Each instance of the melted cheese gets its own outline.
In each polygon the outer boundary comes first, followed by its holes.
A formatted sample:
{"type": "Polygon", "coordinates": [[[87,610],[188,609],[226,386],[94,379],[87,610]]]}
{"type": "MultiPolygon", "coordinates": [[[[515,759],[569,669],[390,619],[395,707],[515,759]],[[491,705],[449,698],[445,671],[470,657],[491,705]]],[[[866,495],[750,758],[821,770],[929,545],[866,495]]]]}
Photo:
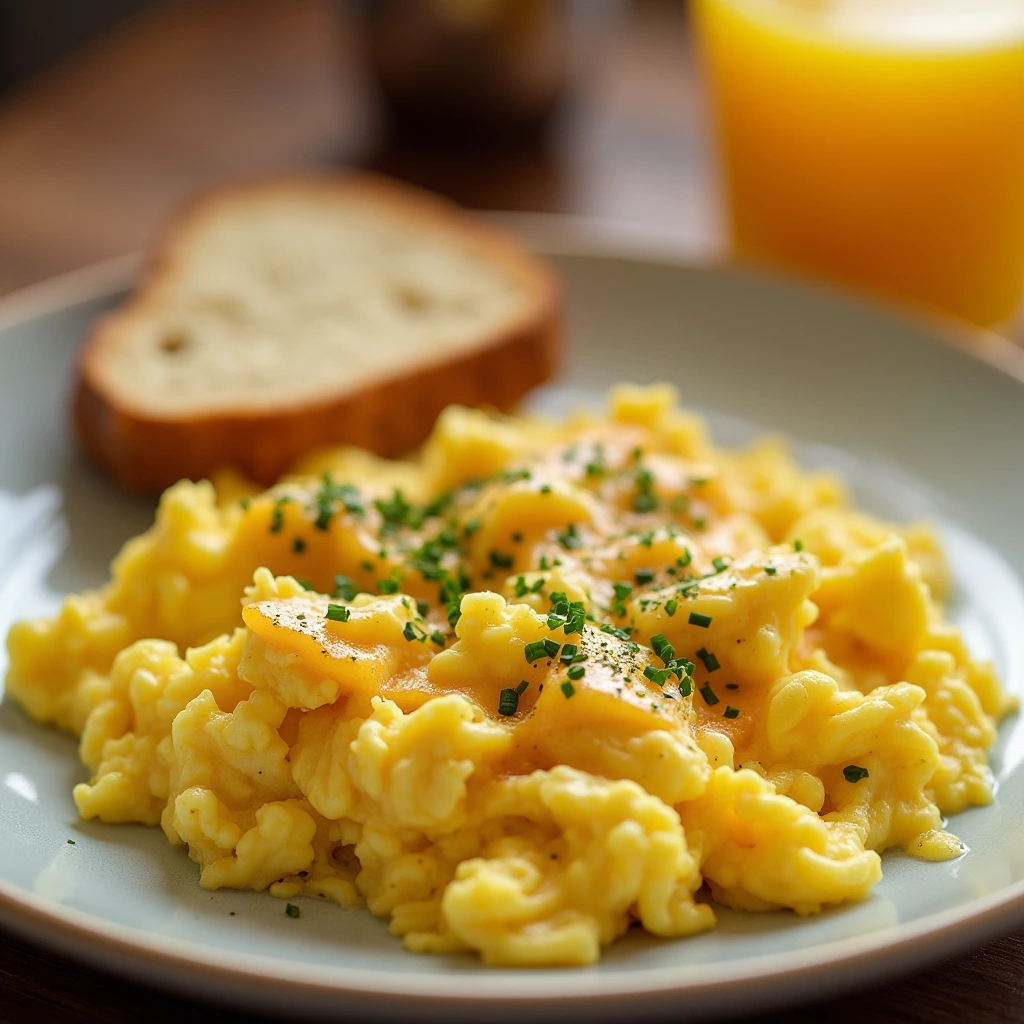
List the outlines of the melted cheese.
{"type": "Polygon", "coordinates": [[[965,848],[942,828],[943,816],[992,799],[987,756],[999,718],[1014,708],[989,665],[976,662],[940,609],[947,576],[934,535],[925,526],[893,527],[849,508],[838,480],[800,471],[777,441],[736,453],[715,449],[698,419],[677,409],[671,388],[614,391],[609,416],[551,423],[448,409],[418,460],[392,464],[352,451],[320,453],[279,486],[260,494],[239,478],[174,486],[164,495],[152,530],[124,546],[103,589],[69,597],[59,615],[12,628],[8,690],[36,719],[78,733],[90,781],[74,787],[75,802],[84,817],[157,824],[198,863],[201,886],[244,888],[366,905],[418,952],[474,950],[490,964],[589,964],[634,921],[658,937],[686,936],[714,926],[713,904],[695,897],[703,885],[717,903],[748,910],[786,907],[803,914],[866,896],[881,874],[880,852],[895,844],[926,860],[960,856],[965,848]]]}

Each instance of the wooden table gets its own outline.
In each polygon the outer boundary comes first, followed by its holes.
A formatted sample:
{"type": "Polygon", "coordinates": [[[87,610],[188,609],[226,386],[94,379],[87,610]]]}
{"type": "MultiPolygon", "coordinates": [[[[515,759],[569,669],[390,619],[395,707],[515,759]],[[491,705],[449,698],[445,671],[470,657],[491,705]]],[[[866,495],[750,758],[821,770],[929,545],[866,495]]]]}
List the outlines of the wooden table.
{"type": "MultiPolygon", "coordinates": [[[[720,243],[711,161],[701,128],[699,83],[686,53],[686,26],[678,4],[638,3],[594,41],[545,145],[512,154],[477,154],[471,161],[442,149],[389,143],[381,131],[379,112],[362,67],[355,34],[346,11],[323,0],[183,0],[157,8],[0,103],[0,294],[67,270],[150,244],[168,214],[197,188],[222,180],[324,162],[355,163],[387,169],[475,206],[579,214],[649,226],[709,252],[720,243]]],[[[754,1021],[923,1022],[958,1024],[1024,1022],[1024,930],[928,972],[780,1016],[747,1018],[754,1021]]],[[[195,1004],[125,983],[0,933],[0,1021],[179,1021],[203,1010],[195,1004]]],[[[225,1012],[223,1024],[249,1018],[225,1012]]]]}

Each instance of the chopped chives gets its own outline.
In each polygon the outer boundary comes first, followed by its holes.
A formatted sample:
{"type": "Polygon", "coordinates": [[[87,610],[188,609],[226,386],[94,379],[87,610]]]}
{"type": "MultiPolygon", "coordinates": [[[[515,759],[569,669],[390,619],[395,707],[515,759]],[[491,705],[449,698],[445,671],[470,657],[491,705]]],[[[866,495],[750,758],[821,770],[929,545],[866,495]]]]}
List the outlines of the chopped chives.
{"type": "Polygon", "coordinates": [[[644,668],[643,673],[644,677],[653,682],[660,687],[665,685],[671,674],[671,670],[667,668],[659,669],[649,665],[644,668]]]}
{"type": "Polygon", "coordinates": [[[489,555],[490,561],[495,568],[510,569],[513,564],[513,559],[510,554],[497,550],[492,550],[489,555]]]}
{"type": "Polygon", "coordinates": [[[572,550],[579,549],[582,545],[582,540],[579,535],[578,528],[575,523],[570,523],[564,531],[556,533],[556,539],[560,546],[567,550],[572,550]]]}
{"type": "Polygon", "coordinates": [[[720,668],[720,664],[714,654],[709,652],[703,647],[696,652],[696,657],[701,660],[708,672],[711,673],[720,668]]]}
{"type": "Polygon", "coordinates": [[[526,680],[522,680],[515,689],[517,694],[520,695],[529,687],[529,682],[526,680]]]}
{"type": "Polygon", "coordinates": [[[651,637],[650,646],[657,656],[667,664],[675,658],[675,650],[672,644],[669,643],[664,633],[660,633],[651,637]]]}
{"type": "Polygon", "coordinates": [[[740,685],[734,682],[725,683],[726,689],[733,690],[738,690],[740,685]]]}
{"type": "Polygon", "coordinates": [[[567,671],[568,678],[571,680],[579,680],[585,673],[585,669],[583,665],[571,665],[567,671]]]}
{"type": "Polygon", "coordinates": [[[800,552],[804,551],[804,545],[801,539],[794,539],[794,549],[796,552],[800,552]]]}
{"type": "Polygon", "coordinates": [[[680,680],[678,688],[681,696],[686,697],[691,695],[693,691],[692,679],[688,676],[685,676],[680,680]]]}
{"type": "Polygon", "coordinates": [[[270,533],[279,533],[283,529],[284,519],[283,506],[291,500],[289,496],[284,496],[277,499],[272,510],[270,529],[270,533]]]}
{"type": "Polygon", "coordinates": [[[397,580],[391,579],[385,579],[377,581],[377,588],[380,594],[394,594],[399,592],[400,588],[400,584],[397,580]]]}
{"type": "Polygon", "coordinates": [[[703,628],[707,628],[711,625],[712,617],[702,613],[691,611],[689,615],[688,621],[690,625],[698,626],[703,628]]]}
{"type": "Polygon", "coordinates": [[[630,630],[619,628],[607,623],[600,625],[600,631],[612,636],[621,641],[628,641],[630,637],[630,630]]]}
{"type": "Polygon", "coordinates": [[[355,583],[350,577],[343,575],[336,575],[334,578],[334,592],[333,596],[339,597],[351,601],[358,594],[358,589],[355,583]]]}
{"type": "Polygon", "coordinates": [[[285,908],[285,912],[287,916],[294,919],[300,917],[300,910],[298,906],[288,903],[285,908]]]}
{"type": "Polygon", "coordinates": [[[670,617],[674,616],[678,606],[677,600],[673,598],[665,602],[665,611],[670,617]]]}
{"type": "Polygon", "coordinates": [[[567,664],[571,663],[578,653],[578,648],[576,644],[568,643],[561,648],[560,661],[564,662],[567,664]]]}
{"type": "Polygon", "coordinates": [[[777,568],[773,566],[764,566],[764,572],[770,576],[774,576],[777,572],[777,568]]]}
{"type": "Polygon", "coordinates": [[[576,692],[572,682],[566,680],[561,685],[561,690],[567,699],[572,697],[576,692]]]}
{"type": "Polygon", "coordinates": [[[655,575],[654,570],[649,568],[636,569],[634,575],[638,585],[645,585],[653,582],[655,575]]]}
{"type": "Polygon", "coordinates": [[[333,621],[343,622],[348,622],[350,617],[351,609],[344,605],[333,603],[327,604],[326,619],[333,621]]]}
{"type": "Polygon", "coordinates": [[[728,567],[729,561],[723,556],[718,556],[712,560],[712,564],[716,572],[719,573],[723,572],[728,567]]]}
{"type": "Polygon", "coordinates": [[[544,639],[529,643],[525,645],[524,651],[526,659],[531,664],[541,658],[545,657],[553,659],[559,652],[561,645],[549,637],[544,639]]]}
{"type": "Polygon", "coordinates": [[[506,717],[514,715],[518,711],[519,695],[519,691],[515,688],[503,688],[500,692],[499,697],[498,710],[499,714],[506,717]]]}
{"type": "Polygon", "coordinates": [[[728,705],[727,705],[723,714],[726,719],[734,719],[738,717],[740,712],[738,708],[728,705]]]}
{"type": "Polygon", "coordinates": [[[719,699],[709,684],[705,684],[700,688],[700,692],[703,698],[708,705],[712,706],[719,703],[719,699]]]}
{"type": "Polygon", "coordinates": [[[851,783],[856,783],[869,776],[868,770],[860,766],[851,764],[847,766],[843,769],[843,774],[846,780],[851,783]]]}

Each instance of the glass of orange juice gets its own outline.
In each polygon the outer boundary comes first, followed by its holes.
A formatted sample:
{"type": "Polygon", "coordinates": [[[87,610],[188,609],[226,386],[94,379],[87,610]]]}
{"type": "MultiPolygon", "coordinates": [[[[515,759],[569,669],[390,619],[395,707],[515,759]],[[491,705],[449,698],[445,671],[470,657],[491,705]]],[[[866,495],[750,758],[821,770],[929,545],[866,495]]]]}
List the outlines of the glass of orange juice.
{"type": "Polygon", "coordinates": [[[694,14],[715,108],[733,241],[737,254],[917,301],[984,326],[1006,324],[1017,309],[1024,292],[1024,0],[694,0],[694,14]]]}

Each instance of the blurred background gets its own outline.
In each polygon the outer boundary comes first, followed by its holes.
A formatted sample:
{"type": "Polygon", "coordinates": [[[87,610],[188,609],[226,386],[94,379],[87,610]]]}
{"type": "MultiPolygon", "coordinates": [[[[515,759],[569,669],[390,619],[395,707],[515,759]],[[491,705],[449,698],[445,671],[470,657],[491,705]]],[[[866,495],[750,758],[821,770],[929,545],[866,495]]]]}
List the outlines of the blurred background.
{"type": "Polygon", "coordinates": [[[197,189],[238,178],[322,163],[368,166],[429,187],[474,207],[593,215],[638,224],[711,247],[716,241],[707,141],[698,126],[699,106],[686,7],[678,0],[619,3],[615,0],[479,2],[460,0],[367,3],[296,0],[0,0],[0,294],[71,268],[150,244],[169,215],[197,189]]]}
{"type": "Polygon", "coordinates": [[[0,294],[106,257],[150,246],[169,215],[197,190],[227,181],[319,164],[370,167],[431,188],[472,207],[591,216],[706,258],[726,253],[907,300],[1012,334],[1024,284],[1024,3],[1014,0],[466,0],[0,0],[0,294]]]}

